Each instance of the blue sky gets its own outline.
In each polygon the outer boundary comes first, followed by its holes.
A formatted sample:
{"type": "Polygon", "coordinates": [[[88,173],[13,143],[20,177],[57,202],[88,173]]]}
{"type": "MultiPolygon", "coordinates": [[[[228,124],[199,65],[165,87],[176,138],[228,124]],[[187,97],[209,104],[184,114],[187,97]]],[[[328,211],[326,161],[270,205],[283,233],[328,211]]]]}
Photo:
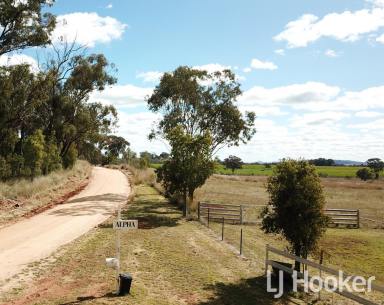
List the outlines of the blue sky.
{"type": "MultiPolygon", "coordinates": [[[[168,151],[169,147],[161,141],[150,142],[145,139],[153,123],[159,117],[146,110],[144,97],[149,94],[163,72],[172,70],[181,64],[212,70],[230,67],[238,76],[245,94],[238,100],[241,111],[254,110],[258,117],[256,121],[257,134],[249,144],[220,151],[220,158],[234,153],[247,161],[274,161],[284,157],[305,158],[326,157],[338,159],[365,160],[370,157],[384,157],[384,76],[384,0],[260,1],[198,0],[191,1],[151,0],[132,1],[58,0],[50,10],[58,16],[59,24],[53,39],[63,35],[69,40],[74,39],[89,46],[89,52],[103,52],[117,67],[118,84],[100,93],[94,93],[90,99],[114,104],[120,112],[120,126],[117,132],[129,140],[133,149],[137,151],[147,150],[155,152],[168,151]]],[[[31,50],[26,55],[35,56],[31,50]]]]}

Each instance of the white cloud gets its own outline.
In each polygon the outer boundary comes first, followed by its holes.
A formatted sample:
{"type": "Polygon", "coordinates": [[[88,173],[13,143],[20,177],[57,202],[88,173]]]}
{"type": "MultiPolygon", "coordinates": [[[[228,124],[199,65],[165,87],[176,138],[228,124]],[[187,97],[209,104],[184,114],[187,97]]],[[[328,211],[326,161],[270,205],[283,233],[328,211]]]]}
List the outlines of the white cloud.
{"type": "Polygon", "coordinates": [[[107,5],[106,8],[108,9],[112,9],[113,8],[113,4],[111,3],[107,5]]]}
{"type": "MultiPolygon", "coordinates": [[[[380,119],[370,122],[369,122],[358,124],[351,124],[347,126],[350,128],[359,129],[364,131],[377,130],[384,130],[384,119],[380,119]]],[[[382,149],[381,151],[383,151],[382,149]]]]}
{"type": "Polygon", "coordinates": [[[111,104],[119,108],[134,107],[141,106],[145,105],[145,98],[150,95],[154,90],[151,88],[138,87],[133,85],[128,84],[126,85],[114,85],[108,88],[103,91],[96,91],[91,94],[90,99],[91,102],[100,102],[104,104],[111,104]]]}
{"type": "Polygon", "coordinates": [[[246,105],[242,105],[240,102],[239,107],[240,111],[243,113],[252,111],[256,114],[258,118],[261,117],[265,117],[280,116],[289,114],[287,112],[283,112],[280,107],[276,106],[270,106],[246,105]]]}
{"type": "Polygon", "coordinates": [[[245,73],[248,73],[252,71],[253,70],[249,67],[247,67],[243,69],[244,74],[245,73]]]}
{"type": "Polygon", "coordinates": [[[258,59],[255,58],[251,60],[251,65],[249,66],[253,69],[271,70],[275,70],[278,68],[277,65],[272,62],[268,61],[262,61],[258,59]]]}
{"type": "Polygon", "coordinates": [[[148,140],[148,136],[154,126],[154,123],[160,120],[161,116],[157,114],[150,112],[127,113],[123,111],[119,111],[119,130],[118,134],[124,137],[131,143],[131,147],[134,151],[138,152],[145,151],[155,152],[170,151],[167,143],[161,140],[148,140]]]}
{"type": "Polygon", "coordinates": [[[384,112],[368,111],[358,111],[360,112],[356,112],[355,115],[356,117],[365,118],[374,118],[382,116],[384,116],[384,112]]]}
{"type": "Polygon", "coordinates": [[[277,49],[273,52],[278,55],[283,56],[285,55],[285,50],[283,49],[277,49]]]}
{"type": "MultiPolygon", "coordinates": [[[[384,86],[374,87],[359,91],[343,91],[338,87],[316,82],[301,83],[272,88],[254,87],[245,91],[243,96],[239,100],[239,107],[242,112],[255,110],[257,117],[255,124],[257,132],[249,144],[238,147],[227,148],[220,152],[220,157],[227,157],[229,153],[238,155],[246,161],[275,161],[285,157],[297,158],[301,157],[308,158],[325,157],[337,159],[348,159],[362,161],[384,150],[384,143],[377,140],[384,137],[384,121],[380,115],[384,115],[384,102],[384,86]]],[[[118,134],[127,138],[136,152],[147,150],[159,153],[163,151],[170,151],[167,143],[160,141],[150,142],[147,137],[155,123],[159,120],[162,116],[141,109],[145,105],[144,97],[152,93],[152,88],[143,88],[130,85],[118,85],[99,93],[94,94],[91,100],[114,104],[118,108],[120,118],[118,134]]]]}
{"type": "MultiPolygon", "coordinates": [[[[330,13],[321,18],[311,14],[306,14],[295,20],[290,22],[285,26],[285,30],[274,37],[275,41],[284,41],[288,43],[288,47],[292,48],[297,47],[305,47],[310,43],[314,42],[323,37],[327,37],[342,41],[357,41],[362,35],[375,32],[384,26],[384,7],[380,7],[376,5],[370,9],[364,9],[351,12],[352,11],[345,11],[341,13],[330,13]]],[[[377,5],[381,3],[381,1],[376,1],[377,5]]]]}
{"type": "Polygon", "coordinates": [[[307,113],[300,115],[294,115],[291,119],[291,126],[294,127],[305,127],[309,125],[320,125],[327,124],[331,123],[332,124],[350,116],[350,114],[344,112],[328,111],[324,111],[326,112],[307,113]]]}
{"type": "Polygon", "coordinates": [[[147,72],[141,72],[136,75],[136,78],[140,78],[141,79],[145,82],[149,82],[153,83],[161,81],[160,80],[160,79],[164,73],[163,72],[155,71],[149,71],[147,72]]]}
{"type": "Polygon", "coordinates": [[[334,58],[339,56],[339,53],[334,50],[330,49],[328,49],[323,53],[328,57],[334,58]]]}
{"type": "Polygon", "coordinates": [[[24,54],[13,54],[9,55],[8,54],[0,56],[0,66],[10,66],[22,64],[26,64],[30,65],[31,69],[32,72],[37,73],[39,70],[38,64],[36,60],[32,57],[24,54]]]}
{"type": "Polygon", "coordinates": [[[379,7],[384,7],[384,0],[367,0],[367,2],[372,3],[374,6],[379,7]]]}
{"type": "Polygon", "coordinates": [[[301,84],[295,84],[272,88],[268,88],[257,86],[251,88],[245,91],[239,99],[240,103],[244,106],[288,106],[295,110],[308,111],[313,112],[320,111],[354,111],[352,112],[365,111],[371,109],[384,109],[384,86],[371,87],[360,91],[343,91],[339,87],[317,82],[309,82],[301,84]]]}
{"type": "Polygon", "coordinates": [[[71,42],[75,41],[80,44],[92,47],[97,43],[107,43],[115,39],[120,39],[122,36],[127,26],[116,19],[108,16],[104,17],[100,16],[96,13],[84,13],[77,12],[69,14],[57,16],[57,25],[52,35],[52,40],[55,42],[59,42],[64,41],[71,42]]]}
{"type": "Polygon", "coordinates": [[[294,84],[286,86],[271,88],[272,89],[256,86],[244,92],[239,101],[245,105],[261,105],[265,106],[276,105],[303,104],[314,102],[319,102],[328,101],[335,97],[339,94],[340,90],[338,87],[332,86],[317,82],[309,82],[301,84],[294,84]]]}
{"type": "Polygon", "coordinates": [[[207,64],[203,65],[193,66],[194,69],[200,70],[204,70],[208,72],[208,73],[212,73],[218,71],[222,71],[227,69],[231,69],[231,66],[227,66],[216,63],[210,63],[212,64],[207,64]]]}
{"type": "Polygon", "coordinates": [[[381,43],[384,44],[384,34],[380,35],[380,36],[376,38],[376,41],[381,43]]]}

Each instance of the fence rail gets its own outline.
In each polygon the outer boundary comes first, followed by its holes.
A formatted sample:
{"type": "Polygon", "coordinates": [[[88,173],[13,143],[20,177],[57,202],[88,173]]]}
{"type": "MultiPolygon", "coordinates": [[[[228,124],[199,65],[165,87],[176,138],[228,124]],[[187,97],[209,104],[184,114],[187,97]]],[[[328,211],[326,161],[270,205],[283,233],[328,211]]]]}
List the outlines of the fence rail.
{"type": "Polygon", "coordinates": [[[242,224],[243,222],[243,206],[239,205],[219,204],[203,202],[198,202],[198,216],[199,220],[206,218],[208,222],[212,220],[212,221],[216,221],[220,222],[223,221],[242,224]]]}
{"type": "MultiPolygon", "coordinates": [[[[291,259],[304,265],[309,266],[324,272],[338,277],[340,274],[339,270],[334,269],[309,260],[304,258],[298,257],[288,252],[280,250],[270,246],[271,245],[266,245],[265,273],[267,273],[269,265],[280,270],[282,270],[290,274],[293,274],[293,269],[286,266],[275,261],[269,259],[269,253],[277,254],[286,258],[291,259]]],[[[380,305],[353,293],[340,289],[335,289],[335,293],[339,294],[349,299],[357,302],[364,305],[380,305]]],[[[383,293],[384,293],[384,287],[371,283],[371,289],[383,293]]],[[[355,276],[350,276],[343,272],[342,275],[345,280],[348,276],[352,282],[355,276]]],[[[297,272],[298,277],[304,277],[304,274],[300,272],[297,272]]],[[[308,277],[308,280],[311,280],[311,277],[308,277]]],[[[320,288],[324,288],[323,286],[320,288]]]]}
{"type": "Polygon", "coordinates": [[[360,226],[360,211],[357,209],[327,209],[326,208],[325,213],[330,219],[330,225],[335,226],[344,226],[348,227],[359,228],[360,226]]]}

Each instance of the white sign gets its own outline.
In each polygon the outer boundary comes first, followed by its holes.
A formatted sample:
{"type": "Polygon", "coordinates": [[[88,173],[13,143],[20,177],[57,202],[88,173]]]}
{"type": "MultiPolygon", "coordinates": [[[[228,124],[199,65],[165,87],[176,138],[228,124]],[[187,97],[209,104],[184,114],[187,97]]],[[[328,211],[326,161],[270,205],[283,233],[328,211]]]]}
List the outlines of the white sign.
{"type": "Polygon", "coordinates": [[[113,225],[113,229],[118,230],[131,230],[138,229],[138,220],[116,220],[118,221],[114,221],[113,225]]]}

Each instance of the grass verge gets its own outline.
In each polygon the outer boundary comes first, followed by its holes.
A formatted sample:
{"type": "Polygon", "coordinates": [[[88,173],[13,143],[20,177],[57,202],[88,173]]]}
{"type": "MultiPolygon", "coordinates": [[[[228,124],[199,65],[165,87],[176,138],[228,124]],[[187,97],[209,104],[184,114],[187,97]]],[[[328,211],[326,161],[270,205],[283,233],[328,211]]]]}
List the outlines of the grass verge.
{"type": "Polygon", "coordinates": [[[62,202],[86,186],[89,177],[92,169],[91,165],[85,161],[79,160],[72,169],[55,171],[48,175],[35,178],[33,181],[22,179],[6,183],[0,183],[0,227],[19,218],[37,213],[48,206],[62,202]]]}

